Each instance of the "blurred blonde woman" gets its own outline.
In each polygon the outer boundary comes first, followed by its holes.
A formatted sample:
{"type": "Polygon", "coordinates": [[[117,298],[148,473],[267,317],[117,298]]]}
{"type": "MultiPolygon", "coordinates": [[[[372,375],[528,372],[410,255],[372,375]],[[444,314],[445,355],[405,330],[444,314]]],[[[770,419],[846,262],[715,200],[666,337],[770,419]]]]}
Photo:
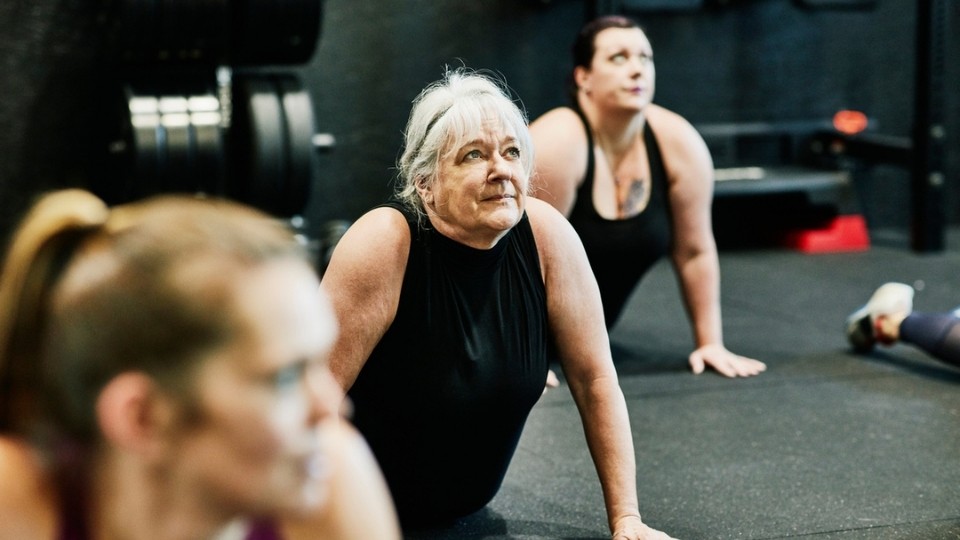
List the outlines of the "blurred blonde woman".
{"type": "Polygon", "coordinates": [[[337,412],[343,396],[328,370],[327,358],[339,328],[307,256],[284,225],[257,211],[233,203],[169,195],[111,209],[85,190],[65,190],[44,195],[25,218],[10,245],[0,281],[0,495],[0,539],[236,539],[399,538],[396,517],[380,473],[364,441],[337,412]]]}

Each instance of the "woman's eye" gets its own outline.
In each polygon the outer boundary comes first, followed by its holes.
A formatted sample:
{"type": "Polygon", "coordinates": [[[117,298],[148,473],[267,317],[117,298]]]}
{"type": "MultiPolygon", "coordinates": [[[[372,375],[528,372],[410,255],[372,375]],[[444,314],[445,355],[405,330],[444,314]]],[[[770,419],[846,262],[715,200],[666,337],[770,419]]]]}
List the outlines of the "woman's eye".
{"type": "Polygon", "coordinates": [[[478,150],[471,150],[471,151],[467,153],[464,157],[466,159],[478,159],[482,157],[481,152],[478,150]]]}
{"type": "Polygon", "coordinates": [[[513,147],[511,147],[507,149],[506,154],[512,158],[515,159],[519,159],[521,154],[519,148],[513,147]]]}
{"type": "Polygon", "coordinates": [[[298,363],[285,367],[276,373],[275,378],[276,387],[282,390],[287,390],[299,384],[304,376],[305,364],[298,362],[298,363]]]}
{"type": "Polygon", "coordinates": [[[627,58],[623,53],[618,53],[614,55],[609,59],[615,64],[621,64],[625,62],[627,58]]]}

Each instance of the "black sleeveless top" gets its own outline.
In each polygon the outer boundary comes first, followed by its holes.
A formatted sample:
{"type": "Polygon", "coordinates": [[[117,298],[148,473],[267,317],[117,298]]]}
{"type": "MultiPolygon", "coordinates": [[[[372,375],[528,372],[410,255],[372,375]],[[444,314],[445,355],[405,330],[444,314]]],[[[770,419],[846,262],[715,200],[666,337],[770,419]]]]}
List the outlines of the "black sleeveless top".
{"type": "Polygon", "coordinates": [[[670,251],[672,239],[671,213],[669,205],[667,175],[662,160],[660,149],[649,123],[645,123],[643,136],[649,161],[651,177],[650,200],[642,212],[629,218],[610,220],[599,215],[594,205],[593,190],[595,166],[594,147],[591,129],[583,113],[575,109],[583,122],[588,142],[588,163],[584,181],[578,189],[576,200],[569,219],[582,241],[599,286],[607,327],[611,328],[618,320],[625,304],[639,281],[652,266],[670,251]]]}
{"type": "Polygon", "coordinates": [[[490,250],[479,250],[460,244],[425,226],[418,226],[416,218],[399,203],[387,203],[405,215],[411,231],[411,245],[395,320],[372,352],[348,394],[353,403],[355,425],[366,438],[383,471],[404,528],[443,524],[484,507],[499,490],[529,412],[542,394],[548,367],[548,332],[546,298],[534,236],[527,215],[490,250]]]}

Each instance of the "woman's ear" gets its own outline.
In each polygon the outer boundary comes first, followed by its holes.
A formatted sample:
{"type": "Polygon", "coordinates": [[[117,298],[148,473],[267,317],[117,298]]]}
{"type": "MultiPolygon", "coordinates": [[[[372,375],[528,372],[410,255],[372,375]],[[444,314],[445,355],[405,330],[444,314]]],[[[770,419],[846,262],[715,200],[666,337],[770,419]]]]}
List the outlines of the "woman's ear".
{"type": "Polygon", "coordinates": [[[433,203],[433,198],[432,187],[425,177],[419,176],[415,181],[415,186],[418,193],[424,202],[424,203],[428,205],[433,203]]]}
{"type": "Polygon", "coordinates": [[[167,446],[167,437],[175,417],[174,408],[171,398],[161,392],[152,378],[141,372],[124,372],[112,378],[101,391],[96,402],[96,415],[98,424],[105,440],[110,444],[130,452],[153,457],[167,446]]]}
{"type": "Polygon", "coordinates": [[[576,66],[574,69],[574,81],[578,90],[588,94],[590,93],[589,84],[590,72],[582,66],[576,66]]]}

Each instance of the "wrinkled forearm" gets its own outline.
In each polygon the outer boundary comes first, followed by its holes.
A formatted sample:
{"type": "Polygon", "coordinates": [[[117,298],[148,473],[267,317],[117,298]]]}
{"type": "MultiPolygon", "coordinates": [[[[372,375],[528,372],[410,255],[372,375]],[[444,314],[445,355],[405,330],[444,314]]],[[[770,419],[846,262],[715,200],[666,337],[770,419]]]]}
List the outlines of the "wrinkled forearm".
{"type": "Polygon", "coordinates": [[[617,520],[628,515],[639,516],[636,482],[636,467],[633,440],[625,400],[616,378],[600,378],[581,384],[570,383],[580,413],[588,446],[598,474],[602,489],[609,523],[612,531],[617,520]]]}

